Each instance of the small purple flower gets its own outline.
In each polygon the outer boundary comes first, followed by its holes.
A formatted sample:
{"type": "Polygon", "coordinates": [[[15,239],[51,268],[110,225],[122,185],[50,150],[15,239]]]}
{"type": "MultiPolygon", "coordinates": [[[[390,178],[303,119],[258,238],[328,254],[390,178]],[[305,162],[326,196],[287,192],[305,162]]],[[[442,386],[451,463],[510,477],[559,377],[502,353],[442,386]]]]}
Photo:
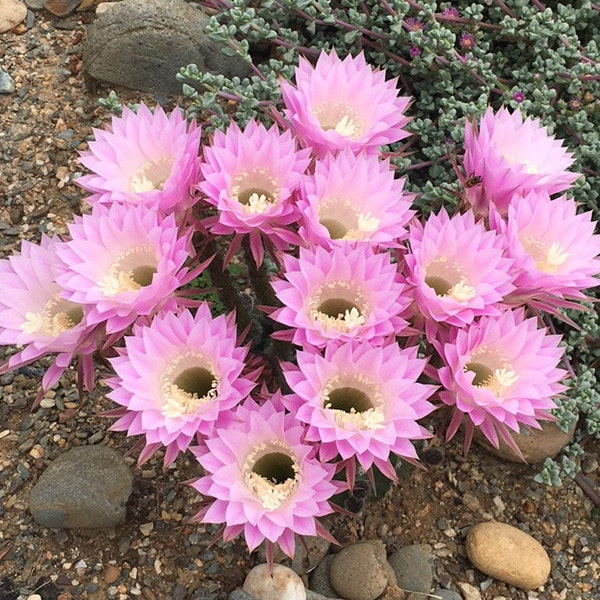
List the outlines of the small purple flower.
{"type": "Polygon", "coordinates": [[[456,8],[452,6],[443,10],[442,15],[448,19],[456,19],[460,18],[460,14],[457,8],[456,8]]]}
{"type": "Polygon", "coordinates": [[[520,103],[524,101],[525,97],[524,93],[522,91],[518,91],[513,94],[513,100],[518,103],[520,103]]]}
{"type": "Polygon", "coordinates": [[[459,43],[461,47],[461,48],[469,50],[473,48],[475,45],[475,39],[472,33],[462,33],[461,36],[459,43]]]}
{"type": "Polygon", "coordinates": [[[407,31],[412,31],[417,32],[425,30],[425,24],[420,20],[416,18],[411,17],[406,19],[403,23],[403,25],[407,31]]]}
{"type": "Polygon", "coordinates": [[[409,51],[409,53],[412,57],[416,57],[420,56],[421,52],[421,49],[417,46],[412,46],[409,51]]]}
{"type": "Polygon", "coordinates": [[[580,97],[574,97],[570,100],[568,105],[570,109],[574,111],[578,111],[581,110],[582,106],[582,101],[580,97]]]}

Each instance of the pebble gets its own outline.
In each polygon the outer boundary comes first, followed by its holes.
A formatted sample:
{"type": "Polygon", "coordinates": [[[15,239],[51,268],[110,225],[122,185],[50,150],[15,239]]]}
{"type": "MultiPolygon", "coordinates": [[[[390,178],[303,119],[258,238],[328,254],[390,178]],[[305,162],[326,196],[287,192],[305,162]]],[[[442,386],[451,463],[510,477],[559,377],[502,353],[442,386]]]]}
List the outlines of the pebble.
{"type": "Polygon", "coordinates": [[[531,590],[543,585],[549,577],[551,566],[547,553],[538,541],[528,534],[508,524],[492,521],[477,524],[470,529],[466,539],[466,552],[473,565],[485,574],[504,582],[526,590],[531,590]]]}
{"type": "Polygon", "coordinates": [[[470,584],[465,582],[460,582],[457,584],[462,593],[464,600],[482,600],[481,594],[477,588],[470,584]]]}
{"type": "Polygon", "coordinates": [[[307,596],[306,590],[302,581],[298,575],[291,569],[279,564],[273,564],[271,574],[267,563],[262,563],[253,568],[246,577],[242,589],[252,595],[257,600],[306,600],[307,596]]]}
{"type": "Polygon", "coordinates": [[[396,584],[395,578],[386,557],[385,546],[381,540],[370,540],[365,542],[355,543],[344,548],[332,559],[329,576],[331,584],[336,593],[347,600],[373,600],[383,593],[388,584],[396,584]]]}
{"type": "Polygon", "coordinates": [[[0,33],[7,32],[15,27],[25,20],[27,13],[27,6],[20,0],[2,0],[0,3],[0,33]]]}
{"type": "Polygon", "coordinates": [[[585,474],[589,474],[597,471],[599,466],[599,462],[597,458],[593,456],[586,456],[583,460],[581,466],[582,470],[585,474]]]}
{"type": "Polygon", "coordinates": [[[254,596],[247,592],[239,588],[232,591],[229,595],[229,600],[256,600],[254,596]]]}
{"type": "Polygon", "coordinates": [[[112,527],[124,520],[126,511],[126,503],[132,491],[132,475],[121,454],[106,446],[97,445],[75,447],[60,456],[49,465],[32,489],[29,500],[29,508],[34,520],[42,526],[54,528],[93,528],[112,527]]]}
{"type": "Polygon", "coordinates": [[[388,560],[395,573],[398,586],[403,589],[424,594],[428,594],[431,590],[433,579],[433,556],[431,546],[424,544],[410,545],[399,549],[389,556],[388,560]]]}
{"type": "Polygon", "coordinates": [[[6,72],[0,68],[0,94],[9,94],[15,92],[15,85],[13,80],[10,75],[6,72]]]}
{"type": "Polygon", "coordinates": [[[120,568],[114,565],[108,565],[104,573],[104,582],[107,584],[111,584],[115,582],[119,579],[121,572],[120,568]]]}

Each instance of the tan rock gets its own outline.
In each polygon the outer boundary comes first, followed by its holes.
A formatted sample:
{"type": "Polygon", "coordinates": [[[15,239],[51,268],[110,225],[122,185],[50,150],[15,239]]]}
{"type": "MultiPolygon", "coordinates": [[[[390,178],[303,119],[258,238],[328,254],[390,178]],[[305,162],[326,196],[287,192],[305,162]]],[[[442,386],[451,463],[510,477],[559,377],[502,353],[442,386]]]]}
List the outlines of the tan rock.
{"type": "MultiPolygon", "coordinates": [[[[525,433],[513,433],[512,436],[520,450],[526,462],[531,464],[543,462],[548,457],[552,458],[558,454],[562,448],[571,441],[575,428],[567,432],[563,432],[554,422],[543,421],[541,430],[530,429],[525,433]]],[[[498,449],[494,448],[477,428],[473,439],[492,454],[509,461],[522,463],[524,461],[502,440],[498,449]]]]}
{"type": "Polygon", "coordinates": [[[387,563],[385,545],[379,540],[370,540],[345,547],[339,553],[335,555],[331,563],[329,576],[331,585],[339,596],[348,600],[374,600],[383,593],[388,586],[395,584],[395,575],[387,563]]]}
{"type": "Polygon", "coordinates": [[[273,563],[271,571],[268,564],[263,563],[256,566],[249,572],[245,579],[242,589],[258,600],[306,600],[307,594],[303,583],[300,577],[291,569],[283,565],[273,563]]]}
{"type": "Polygon", "coordinates": [[[20,0],[0,0],[0,33],[1,33],[11,30],[25,20],[27,13],[27,6],[20,0]]]}
{"type": "Polygon", "coordinates": [[[474,566],[487,575],[504,582],[526,590],[538,588],[546,582],[550,574],[551,566],[549,558],[546,552],[539,542],[526,533],[508,524],[492,521],[477,524],[470,529],[466,541],[466,548],[467,554],[474,566]]]}

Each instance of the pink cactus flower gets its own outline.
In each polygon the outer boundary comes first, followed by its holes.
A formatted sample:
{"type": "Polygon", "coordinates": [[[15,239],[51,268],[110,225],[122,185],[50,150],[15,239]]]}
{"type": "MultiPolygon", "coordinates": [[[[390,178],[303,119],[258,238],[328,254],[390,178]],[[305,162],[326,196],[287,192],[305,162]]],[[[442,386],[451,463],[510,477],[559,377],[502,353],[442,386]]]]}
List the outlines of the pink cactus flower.
{"type": "Polygon", "coordinates": [[[576,202],[563,195],[553,200],[545,193],[531,192],[510,205],[508,210],[507,225],[497,219],[491,219],[499,224],[506,240],[509,254],[514,262],[512,269],[515,274],[515,295],[522,298],[544,299],[549,305],[557,303],[551,298],[586,299],[582,291],[597,286],[599,282],[596,276],[600,273],[600,235],[594,234],[596,224],[592,219],[591,211],[578,214],[576,202]]]}
{"type": "Polygon", "coordinates": [[[498,315],[503,298],[514,289],[512,282],[513,277],[509,272],[512,261],[504,256],[502,239],[494,232],[487,231],[481,222],[476,222],[472,210],[463,214],[457,213],[451,219],[443,208],[438,215],[430,215],[424,225],[415,220],[411,225],[409,236],[410,251],[405,257],[407,276],[407,282],[414,287],[414,295],[417,308],[434,329],[429,332],[435,336],[435,323],[443,323],[456,327],[468,325],[477,317],[485,315],[498,315]]]}
{"type": "Polygon", "coordinates": [[[465,143],[464,170],[468,177],[478,177],[481,183],[466,190],[466,198],[478,213],[487,214],[489,205],[493,204],[500,213],[505,215],[514,193],[523,195],[532,191],[551,194],[559,193],[569,188],[580,175],[567,170],[574,162],[572,154],[565,149],[560,141],[549,135],[539,120],[528,117],[524,121],[519,109],[513,112],[501,107],[496,113],[488,107],[478,126],[474,122],[467,122],[465,129],[465,143]]]}
{"type": "Polygon", "coordinates": [[[375,155],[380,146],[393,143],[408,137],[409,133],[404,128],[410,120],[404,114],[410,102],[409,97],[399,97],[395,79],[385,81],[385,71],[372,69],[367,63],[362,52],[355,57],[349,55],[342,61],[333,49],[329,54],[322,51],[314,67],[303,57],[295,71],[296,87],[285,81],[281,82],[282,95],[286,106],[285,113],[295,133],[319,155],[346,148],[356,151],[365,150],[375,155]]]}
{"type": "Polygon", "coordinates": [[[264,540],[272,547],[276,543],[288,556],[293,557],[295,548],[294,533],[303,536],[329,536],[317,519],[333,511],[328,500],[339,491],[339,485],[333,482],[334,465],[320,463],[315,456],[315,448],[303,441],[304,427],[290,414],[286,414],[278,393],[259,406],[250,398],[237,408],[235,421],[227,428],[216,428],[214,434],[206,440],[205,445],[191,449],[207,474],[190,485],[204,496],[214,498],[194,519],[206,523],[225,523],[223,538],[228,541],[243,533],[248,547],[252,552],[264,540]]]}
{"type": "Polygon", "coordinates": [[[344,150],[335,155],[329,154],[316,162],[313,174],[305,176],[302,195],[298,201],[298,208],[303,216],[300,234],[305,242],[329,246],[358,242],[364,242],[375,248],[384,249],[398,246],[398,241],[407,236],[406,226],[414,213],[410,208],[414,195],[403,191],[404,178],[396,179],[388,161],[381,161],[376,157],[363,154],[355,155],[352,151],[344,150]]]}
{"type": "Polygon", "coordinates": [[[164,460],[165,466],[171,464],[180,452],[184,452],[197,435],[211,435],[216,424],[229,422],[231,410],[246,397],[255,385],[256,372],[243,374],[247,349],[236,345],[237,333],[233,315],[212,318],[208,304],[200,304],[194,316],[188,309],[179,313],[169,312],[154,318],[150,325],[135,325],[132,335],[125,337],[125,348],[119,350],[119,356],[109,360],[117,375],[106,380],[112,390],[107,396],[126,409],[113,413],[121,416],[110,429],[145,436],[145,447],[138,462],[143,462],[162,446],[166,448],[164,460]]]}
{"type": "Polygon", "coordinates": [[[58,380],[76,353],[92,353],[95,349],[94,339],[90,339],[91,328],[85,318],[83,306],[62,297],[63,287],[55,280],[64,266],[57,253],[57,248],[63,243],[43,235],[39,245],[28,241],[22,241],[20,252],[0,261],[0,345],[14,345],[22,348],[0,367],[0,372],[5,372],[30,363],[47,354],[58,354],[57,362],[49,368],[43,382],[43,388],[47,389],[58,380]]]}
{"type": "Polygon", "coordinates": [[[184,283],[186,270],[183,265],[191,253],[190,234],[181,234],[172,214],[164,218],[143,206],[125,205],[114,203],[108,207],[98,204],[91,213],[75,219],[69,226],[71,239],[58,247],[58,253],[66,267],[56,280],[63,288],[62,296],[67,300],[87,307],[86,319],[89,324],[105,323],[108,334],[125,330],[137,317],[155,314],[160,309],[176,308],[174,291],[184,283]]]}
{"type": "Polygon", "coordinates": [[[408,323],[399,315],[410,305],[410,299],[404,295],[405,285],[387,253],[376,254],[369,246],[362,245],[355,247],[300,249],[299,258],[288,255],[284,256],[284,279],[274,280],[271,285],[283,306],[270,313],[271,318],[294,329],[275,332],[274,337],[288,340],[300,346],[312,346],[321,348],[331,341],[369,340],[374,344],[382,344],[388,336],[393,336],[403,330],[408,323]]]}
{"type": "Polygon", "coordinates": [[[216,130],[212,144],[204,149],[204,162],[201,166],[203,180],[199,187],[208,201],[220,211],[217,217],[209,221],[211,232],[219,234],[249,235],[252,252],[257,265],[262,263],[263,251],[262,236],[266,237],[276,248],[286,250],[289,243],[297,244],[301,240],[288,228],[301,217],[295,203],[295,194],[302,176],[310,161],[308,150],[299,151],[289,131],[282,133],[274,126],[269,129],[252,120],[242,132],[234,122],[225,133],[216,130]]]}
{"type": "Polygon", "coordinates": [[[343,462],[356,459],[362,468],[367,471],[374,465],[392,480],[398,479],[389,458],[392,453],[411,460],[418,459],[411,440],[427,438],[430,434],[416,422],[435,408],[428,400],[436,386],[416,383],[427,361],[417,358],[417,348],[400,349],[396,343],[376,347],[366,342],[326,346],[324,356],[320,352],[302,351],[297,352],[297,366],[285,365],[284,374],[293,394],[284,397],[284,403],[296,418],[308,425],[306,440],[317,443],[320,460],[329,461],[339,456],[343,462]]]}
{"type": "Polygon", "coordinates": [[[159,105],[152,112],[143,102],[136,113],[124,107],[122,117],[113,117],[111,125],[106,130],[94,129],[95,140],[90,142],[89,149],[81,154],[80,162],[94,173],[78,178],[77,183],[87,190],[96,193],[91,197],[93,202],[107,203],[116,202],[141,204],[167,212],[182,211],[190,207],[194,201],[190,189],[197,183],[200,161],[198,156],[201,130],[193,123],[188,125],[178,108],[168,116],[159,105]]]}
{"type": "Polygon", "coordinates": [[[498,317],[484,317],[467,328],[455,330],[455,339],[443,345],[440,352],[446,365],[438,370],[440,382],[446,389],[439,394],[442,401],[453,408],[454,414],[446,435],[450,439],[466,416],[466,432],[465,447],[469,447],[474,428],[478,427],[485,437],[497,448],[501,438],[520,454],[510,435],[510,431],[518,432],[521,426],[539,428],[539,420],[552,419],[550,412],[556,406],[552,398],[566,389],[560,382],[566,376],[566,371],[557,367],[565,348],[559,347],[560,336],[547,334],[547,330],[537,328],[537,318],[525,318],[523,310],[507,310],[498,317]]]}

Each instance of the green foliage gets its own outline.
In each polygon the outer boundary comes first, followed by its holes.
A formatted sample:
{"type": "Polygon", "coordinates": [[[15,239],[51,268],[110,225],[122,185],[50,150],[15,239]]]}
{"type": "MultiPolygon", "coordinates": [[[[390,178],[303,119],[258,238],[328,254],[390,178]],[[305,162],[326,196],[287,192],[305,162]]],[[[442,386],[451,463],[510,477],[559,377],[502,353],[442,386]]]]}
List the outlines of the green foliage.
{"type": "MultiPolygon", "coordinates": [[[[386,70],[389,78],[396,78],[402,94],[412,96],[410,129],[415,139],[387,149],[401,155],[392,159],[400,174],[408,174],[407,189],[417,193],[416,206],[424,216],[442,206],[456,207],[458,183],[452,160],[460,156],[466,120],[479,118],[489,105],[496,109],[504,105],[544,122],[549,132],[564,141],[574,153],[576,169],[582,173],[572,192],[578,202],[600,220],[600,53],[596,33],[600,25],[600,13],[590,1],[580,0],[570,3],[517,0],[494,0],[449,2],[385,0],[203,0],[199,3],[212,13],[208,31],[213,39],[225,45],[228,52],[237,52],[254,67],[254,76],[241,80],[199,72],[193,64],[181,70],[178,76],[191,103],[190,113],[211,114],[211,127],[225,127],[233,113],[240,125],[255,117],[271,123],[274,108],[281,108],[279,78],[292,79],[300,55],[313,61],[321,50],[335,49],[340,57],[364,51],[367,62],[386,70]],[[463,34],[473,35],[474,45],[467,49],[461,43],[463,34]],[[458,10],[457,19],[449,9],[458,10]]],[[[597,378],[599,324],[597,312],[569,314],[581,327],[581,331],[565,330],[566,356],[573,369],[569,387],[556,412],[561,427],[568,430],[579,420],[582,432],[600,438],[600,388],[597,378]]],[[[559,485],[562,476],[575,474],[579,446],[575,443],[561,462],[548,461],[537,480],[559,485]]]]}
{"type": "Polygon", "coordinates": [[[254,64],[256,75],[244,80],[229,80],[218,75],[200,74],[192,67],[183,68],[178,77],[189,84],[185,89],[195,109],[213,111],[213,126],[223,127],[229,118],[216,104],[217,97],[240,100],[235,117],[243,123],[254,117],[270,117],[262,109],[280,101],[279,77],[291,79],[300,55],[313,60],[321,50],[335,48],[340,57],[364,51],[368,63],[385,69],[390,77],[397,77],[402,92],[415,98],[409,112],[414,118],[410,127],[419,140],[410,147],[410,156],[397,162],[402,171],[410,170],[410,189],[421,194],[418,207],[429,212],[450,200],[439,188],[454,185],[456,178],[449,156],[463,140],[465,120],[481,115],[488,105],[518,107],[528,116],[540,118],[552,133],[565,140],[575,153],[578,168],[587,175],[580,179],[574,191],[577,200],[600,214],[598,207],[600,160],[600,86],[600,52],[594,35],[600,24],[600,15],[587,0],[566,4],[551,1],[545,9],[542,3],[517,0],[472,2],[416,2],[365,0],[359,3],[348,0],[268,0],[257,3],[253,0],[205,0],[199,3],[214,12],[208,30],[212,37],[254,64]],[[461,46],[461,35],[472,34],[476,44],[468,51],[461,46]],[[458,19],[444,12],[453,7],[461,14],[458,19]],[[420,49],[418,56],[411,55],[411,47],[420,49]],[[407,24],[422,23],[422,31],[407,24]]]}

